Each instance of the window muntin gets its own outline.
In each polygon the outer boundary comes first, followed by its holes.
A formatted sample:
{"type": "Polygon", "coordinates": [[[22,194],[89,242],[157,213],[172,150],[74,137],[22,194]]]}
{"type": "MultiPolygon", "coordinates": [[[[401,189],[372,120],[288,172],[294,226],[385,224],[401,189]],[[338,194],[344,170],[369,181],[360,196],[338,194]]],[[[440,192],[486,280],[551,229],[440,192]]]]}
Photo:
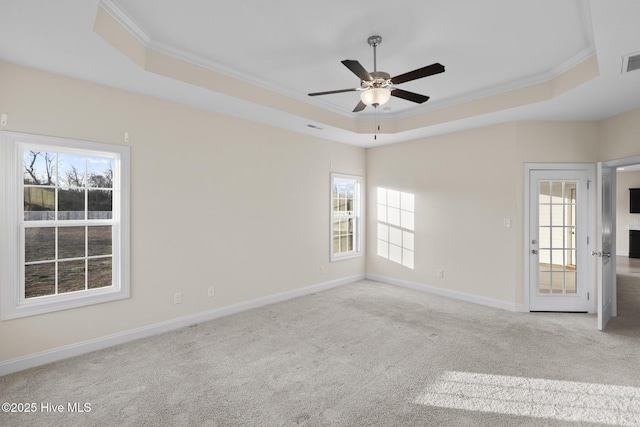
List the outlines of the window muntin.
{"type": "Polygon", "coordinates": [[[332,174],[331,179],[331,228],[332,232],[331,237],[331,260],[335,260],[348,258],[360,255],[361,235],[360,229],[361,225],[360,218],[361,177],[350,175],[332,174]]]}
{"type": "Polygon", "coordinates": [[[128,297],[129,293],[128,263],[129,233],[129,147],[22,134],[3,132],[2,137],[2,194],[3,212],[8,212],[2,223],[2,254],[8,266],[1,276],[0,290],[2,294],[1,317],[5,319],[47,312],[128,297]]]}
{"type": "Polygon", "coordinates": [[[114,222],[113,217],[113,157],[95,156],[55,151],[37,151],[26,146],[21,148],[23,160],[23,222],[21,226],[23,234],[21,253],[24,257],[23,293],[21,297],[27,299],[112,286],[112,255],[114,222]]]}

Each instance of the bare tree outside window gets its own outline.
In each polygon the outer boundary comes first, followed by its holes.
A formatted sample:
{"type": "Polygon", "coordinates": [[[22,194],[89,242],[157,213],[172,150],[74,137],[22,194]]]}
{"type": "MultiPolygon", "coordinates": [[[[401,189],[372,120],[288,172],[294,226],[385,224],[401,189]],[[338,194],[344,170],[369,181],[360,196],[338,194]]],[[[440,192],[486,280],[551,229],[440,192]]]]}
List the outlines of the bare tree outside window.
{"type": "Polygon", "coordinates": [[[0,217],[0,229],[18,231],[5,233],[0,241],[0,249],[3,254],[3,264],[0,270],[0,321],[128,298],[130,293],[129,272],[130,211],[129,204],[130,174],[130,148],[125,146],[47,136],[6,132],[0,140],[0,167],[6,176],[15,177],[0,192],[0,202],[7,208],[0,217]]]}
{"type": "Polygon", "coordinates": [[[25,184],[40,185],[54,185],[53,178],[55,175],[56,157],[54,153],[34,151],[26,151],[24,157],[25,184]]]}

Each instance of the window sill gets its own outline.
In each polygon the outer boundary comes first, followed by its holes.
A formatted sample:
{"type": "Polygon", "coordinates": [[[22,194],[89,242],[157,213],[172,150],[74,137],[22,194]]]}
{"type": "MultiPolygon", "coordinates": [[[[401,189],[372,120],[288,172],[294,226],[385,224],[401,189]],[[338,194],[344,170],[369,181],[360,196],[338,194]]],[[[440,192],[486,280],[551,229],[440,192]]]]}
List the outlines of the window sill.
{"type": "Polygon", "coordinates": [[[330,262],[334,262],[339,261],[351,259],[362,257],[364,255],[360,252],[350,252],[352,253],[348,253],[340,255],[332,255],[330,261],[330,262]]]}
{"type": "Polygon", "coordinates": [[[46,297],[33,298],[15,305],[3,307],[1,320],[7,320],[47,313],[90,305],[124,299],[129,297],[129,292],[121,290],[115,290],[110,288],[82,291],[73,296],[73,293],[46,297]]]}

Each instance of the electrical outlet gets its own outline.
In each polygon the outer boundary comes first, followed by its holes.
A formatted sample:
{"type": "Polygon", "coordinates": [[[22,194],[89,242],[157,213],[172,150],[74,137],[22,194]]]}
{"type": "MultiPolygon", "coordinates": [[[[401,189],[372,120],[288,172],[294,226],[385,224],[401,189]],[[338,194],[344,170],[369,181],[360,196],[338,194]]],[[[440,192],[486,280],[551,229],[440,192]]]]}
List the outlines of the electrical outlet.
{"type": "Polygon", "coordinates": [[[214,297],[215,295],[215,290],[214,286],[209,286],[208,289],[208,294],[207,292],[208,297],[214,297]]]}
{"type": "Polygon", "coordinates": [[[182,302],[182,293],[180,292],[178,292],[174,294],[174,304],[181,304],[182,302]]]}
{"type": "Polygon", "coordinates": [[[438,269],[437,272],[437,277],[442,278],[444,278],[444,270],[442,269],[438,269]]]}

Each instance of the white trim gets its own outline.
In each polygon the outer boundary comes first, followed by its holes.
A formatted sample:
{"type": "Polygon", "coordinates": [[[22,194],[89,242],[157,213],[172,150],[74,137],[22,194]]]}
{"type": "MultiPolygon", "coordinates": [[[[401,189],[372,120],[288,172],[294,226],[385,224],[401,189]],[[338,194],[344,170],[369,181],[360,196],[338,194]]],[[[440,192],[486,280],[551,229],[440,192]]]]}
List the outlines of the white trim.
{"type": "MultiPolygon", "coordinates": [[[[475,91],[423,104],[420,107],[401,111],[392,116],[393,120],[399,120],[409,118],[424,113],[470,102],[488,97],[506,93],[539,84],[549,82],[561,75],[582,62],[595,55],[595,48],[590,46],[557,66],[545,72],[496,85],[479,89],[475,91]]],[[[369,120],[375,115],[371,113],[364,113],[357,117],[363,121],[369,120]]]]}
{"type": "Polygon", "coordinates": [[[338,261],[361,257],[363,256],[362,245],[364,244],[363,233],[363,190],[364,186],[363,177],[360,175],[347,174],[331,172],[330,177],[330,213],[329,218],[330,226],[329,230],[330,248],[330,262],[338,261]],[[347,179],[356,181],[354,200],[354,221],[355,219],[354,232],[355,236],[354,241],[354,250],[345,253],[335,254],[333,250],[333,225],[334,221],[333,210],[334,206],[333,189],[335,178],[347,179]]]}
{"type": "Polygon", "coordinates": [[[19,297],[16,284],[18,279],[19,255],[17,250],[20,241],[17,229],[18,219],[18,214],[14,201],[17,196],[18,180],[14,167],[6,167],[7,163],[15,163],[17,144],[10,143],[7,139],[8,132],[1,132],[0,165],[2,172],[1,181],[2,196],[0,200],[0,211],[2,216],[0,226],[0,319],[4,320],[6,314],[14,310],[18,303],[19,297]]]}
{"type": "Polygon", "coordinates": [[[127,31],[135,38],[144,45],[148,46],[151,41],[151,35],[141,26],[127,13],[120,7],[113,2],[113,0],[99,0],[99,6],[119,23],[127,31]]]}
{"type": "Polygon", "coordinates": [[[515,312],[521,312],[525,311],[521,305],[515,304],[500,300],[461,292],[430,285],[408,281],[402,279],[392,278],[375,274],[366,273],[365,277],[369,280],[373,280],[387,284],[394,285],[416,290],[450,298],[458,300],[477,304],[505,310],[515,312]]]}
{"type": "MultiPolygon", "coordinates": [[[[356,115],[348,109],[340,107],[321,97],[312,98],[301,94],[286,87],[268,82],[260,78],[237,69],[221,62],[207,58],[156,40],[129,14],[112,0],[100,0],[99,5],[146,48],[174,58],[184,62],[202,67],[211,71],[225,75],[252,85],[263,88],[281,95],[329,110],[343,117],[349,118],[359,122],[365,122],[374,117],[373,113],[360,113],[356,115]]],[[[479,89],[471,93],[425,104],[420,108],[404,110],[398,113],[386,115],[393,120],[400,120],[415,116],[419,114],[519,89],[552,80],[588,58],[596,54],[594,42],[590,8],[588,0],[579,0],[580,13],[584,28],[584,35],[588,43],[587,47],[553,68],[534,75],[528,76],[503,84],[479,89]]]]}
{"type": "MultiPolygon", "coordinates": [[[[530,172],[533,170],[565,170],[569,171],[586,170],[588,174],[590,182],[590,187],[587,191],[588,198],[587,205],[588,212],[587,227],[587,234],[589,241],[587,248],[588,254],[595,247],[596,233],[596,202],[595,191],[596,185],[595,164],[591,163],[525,163],[523,168],[524,172],[524,177],[523,181],[524,187],[524,215],[523,264],[523,283],[522,287],[523,293],[522,311],[529,312],[530,308],[529,286],[530,268],[529,245],[530,235],[530,229],[529,225],[530,219],[530,172]]],[[[588,312],[593,313],[597,312],[596,298],[595,263],[594,257],[588,256],[587,271],[592,271],[593,273],[589,278],[588,288],[590,296],[588,303],[588,312]]]]}
{"type": "Polygon", "coordinates": [[[360,274],[317,284],[255,299],[166,321],[130,330],[40,352],[0,362],[0,376],[76,356],[103,349],[116,345],[147,337],[181,328],[275,303],[319,292],[364,279],[364,274],[360,274]]]}
{"type": "Polygon", "coordinates": [[[258,76],[252,75],[216,60],[181,49],[157,40],[146,30],[128,13],[120,6],[115,4],[113,0],[99,0],[99,6],[146,48],[176,59],[235,79],[305,103],[316,103],[333,112],[347,118],[353,118],[353,111],[338,107],[330,102],[311,98],[289,88],[268,82],[258,76]]]}
{"type": "Polygon", "coordinates": [[[2,194],[0,207],[2,214],[0,232],[0,251],[2,264],[0,274],[0,320],[6,320],[111,301],[130,298],[130,260],[129,256],[130,236],[130,208],[130,147],[124,146],[13,132],[1,131],[0,140],[2,145],[0,161],[2,166],[2,194]],[[88,155],[98,154],[113,157],[114,179],[113,195],[114,231],[117,235],[112,246],[114,286],[33,299],[25,301],[20,289],[22,266],[18,249],[20,245],[20,229],[21,195],[18,191],[23,171],[18,166],[18,152],[24,145],[62,152],[66,151],[88,155]]]}

